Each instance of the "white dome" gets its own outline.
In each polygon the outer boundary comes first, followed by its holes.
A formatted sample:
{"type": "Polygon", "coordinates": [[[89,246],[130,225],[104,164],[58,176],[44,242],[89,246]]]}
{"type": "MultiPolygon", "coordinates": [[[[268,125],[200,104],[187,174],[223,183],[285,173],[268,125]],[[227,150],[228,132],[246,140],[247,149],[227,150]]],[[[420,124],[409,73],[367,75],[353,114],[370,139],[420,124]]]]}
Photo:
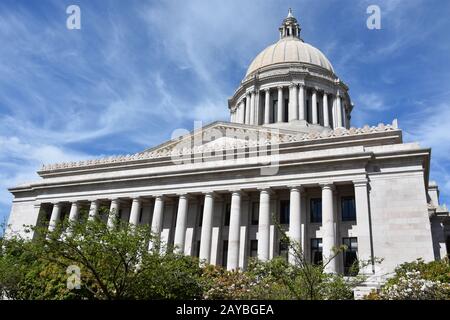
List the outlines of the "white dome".
{"type": "Polygon", "coordinates": [[[257,56],[250,65],[246,73],[246,77],[257,70],[264,67],[280,63],[305,63],[315,65],[324,68],[333,73],[335,73],[330,62],[320,50],[304,42],[296,37],[284,37],[274,44],[268,47],[261,52],[257,56]]]}

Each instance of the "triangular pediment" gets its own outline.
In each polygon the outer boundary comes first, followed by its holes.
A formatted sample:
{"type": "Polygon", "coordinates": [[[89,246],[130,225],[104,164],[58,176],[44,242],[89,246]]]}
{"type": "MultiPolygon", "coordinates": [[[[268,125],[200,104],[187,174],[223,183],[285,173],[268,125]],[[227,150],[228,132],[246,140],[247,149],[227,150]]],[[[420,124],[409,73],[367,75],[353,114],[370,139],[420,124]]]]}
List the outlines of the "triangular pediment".
{"type": "Polygon", "coordinates": [[[259,143],[263,140],[271,140],[276,139],[279,141],[287,141],[294,138],[298,133],[294,131],[260,126],[255,126],[235,123],[219,122],[214,122],[203,127],[196,129],[189,133],[163,143],[155,147],[144,150],[141,154],[146,154],[171,153],[176,149],[182,151],[182,149],[225,149],[229,146],[234,146],[251,145],[255,143],[259,143]]]}

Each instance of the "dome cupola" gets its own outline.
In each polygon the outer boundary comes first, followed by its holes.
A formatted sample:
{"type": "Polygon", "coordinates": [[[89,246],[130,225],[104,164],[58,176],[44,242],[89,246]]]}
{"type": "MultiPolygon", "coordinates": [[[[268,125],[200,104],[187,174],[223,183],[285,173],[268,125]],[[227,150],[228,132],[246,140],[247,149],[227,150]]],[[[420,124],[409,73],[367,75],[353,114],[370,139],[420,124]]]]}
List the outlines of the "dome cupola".
{"type": "Polygon", "coordinates": [[[243,124],[285,128],[304,132],[330,130],[339,127],[350,127],[350,114],[353,107],[348,92],[348,88],[336,75],[330,62],[320,50],[305,42],[300,37],[301,27],[290,8],[288,14],[279,28],[280,39],[260,52],[250,64],[243,80],[233,96],[229,100],[229,107],[231,115],[231,121],[243,124]]]}

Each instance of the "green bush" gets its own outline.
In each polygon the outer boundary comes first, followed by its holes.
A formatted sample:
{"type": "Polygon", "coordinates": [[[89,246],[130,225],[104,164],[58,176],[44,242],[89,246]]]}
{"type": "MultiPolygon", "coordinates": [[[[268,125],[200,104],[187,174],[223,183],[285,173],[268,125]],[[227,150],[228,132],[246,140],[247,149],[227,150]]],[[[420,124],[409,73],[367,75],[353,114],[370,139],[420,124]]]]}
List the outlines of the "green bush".
{"type": "Polygon", "coordinates": [[[450,266],[448,258],[445,259],[426,263],[421,259],[412,262],[404,263],[395,269],[395,275],[387,281],[379,293],[371,293],[366,299],[408,300],[450,300],[450,266]]]}

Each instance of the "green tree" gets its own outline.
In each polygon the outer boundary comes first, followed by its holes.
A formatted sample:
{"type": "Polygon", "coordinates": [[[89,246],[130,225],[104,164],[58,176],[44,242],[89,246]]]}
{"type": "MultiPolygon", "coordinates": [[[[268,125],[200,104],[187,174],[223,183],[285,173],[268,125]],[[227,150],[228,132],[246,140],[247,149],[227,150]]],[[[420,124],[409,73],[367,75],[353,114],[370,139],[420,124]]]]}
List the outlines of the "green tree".
{"type": "Polygon", "coordinates": [[[152,237],[148,226],[136,226],[121,222],[110,228],[100,218],[90,221],[71,222],[65,221],[57,225],[54,231],[48,232],[46,227],[30,227],[38,236],[32,241],[16,236],[3,237],[0,255],[0,288],[4,296],[15,299],[180,299],[194,299],[202,296],[202,288],[199,280],[201,273],[197,259],[178,255],[160,246],[157,238],[152,237]],[[66,271],[69,266],[77,266],[80,271],[81,289],[67,289],[67,280],[69,276],[66,271]],[[156,244],[149,251],[149,242],[156,244]]]}

